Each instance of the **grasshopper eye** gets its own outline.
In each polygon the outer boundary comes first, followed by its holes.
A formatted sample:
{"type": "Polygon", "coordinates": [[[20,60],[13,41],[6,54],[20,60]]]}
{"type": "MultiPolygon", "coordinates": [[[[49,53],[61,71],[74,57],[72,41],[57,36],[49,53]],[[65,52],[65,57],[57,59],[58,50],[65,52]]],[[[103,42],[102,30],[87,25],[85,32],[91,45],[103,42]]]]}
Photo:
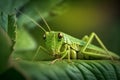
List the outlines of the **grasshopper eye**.
{"type": "Polygon", "coordinates": [[[44,33],[43,37],[44,41],[46,39],[46,35],[44,33]]]}
{"type": "Polygon", "coordinates": [[[58,37],[59,39],[63,38],[63,34],[62,33],[58,33],[58,37]]]}

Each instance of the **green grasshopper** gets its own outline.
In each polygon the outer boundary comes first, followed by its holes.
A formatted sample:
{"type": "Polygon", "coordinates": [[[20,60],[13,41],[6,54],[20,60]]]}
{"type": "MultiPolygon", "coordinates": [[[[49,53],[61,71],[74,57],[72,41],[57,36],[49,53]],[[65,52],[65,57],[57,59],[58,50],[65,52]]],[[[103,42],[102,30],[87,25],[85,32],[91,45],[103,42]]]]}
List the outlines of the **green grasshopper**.
{"type": "Polygon", "coordinates": [[[49,31],[47,31],[34,20],[28,16],[23,13],[21,14],[23,14],[28,18],[35,24],[42,29],[45,33],[43,36],[44,42],[45,40],[46,48],[43,48],[41,45],[38,49],[33,59],[34,61],[34,59],[37,55],[40,49],[42,49],[46,51],[56,59],[52,61],[54,62],[53,63],[58,60],[63,60],[61,59],[67,58],[69,62],[72,59],[76,59],[91,60],[91,59],[94,60],[102,59],[105,60],[107,59],[112,60],[119,60],[120,58],[118,55],[110,51],[105,47],[103,43],[97,35],[97,34],[93,32],[88,36],[87,35],[82,38],[83,39],[78,39],[63,32],[59,31],[51,31],[50,27],[49,26],[45,20],[40,14],[39,12],[39,14],[46,25],[49,31]],[[93,39],[96,39],[98,43],[99,43],[101,47],[99,47],[95,45],[92,44],[93,39]]]}

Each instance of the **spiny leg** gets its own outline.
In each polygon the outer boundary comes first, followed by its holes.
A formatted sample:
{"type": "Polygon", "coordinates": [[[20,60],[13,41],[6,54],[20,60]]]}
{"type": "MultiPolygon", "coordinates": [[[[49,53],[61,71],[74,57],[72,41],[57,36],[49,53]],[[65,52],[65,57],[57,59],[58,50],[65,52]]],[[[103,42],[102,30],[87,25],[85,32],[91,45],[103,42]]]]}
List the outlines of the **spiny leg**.
{"type": "MultiPolygon", "coordinates": [[[[109,52],[100,39],[94,32],[92,33],[91,34],[86,44],[85,43],[85,47],[84,45],[80,52],[86,54],[92,54],[91,52],[87,52],[85,51],[90,43],[91,43],[94,38],[96,38],[96,39],[100,45],[106,52],[110,57],[113,61],[113,58],[112,57],[109,53],[109,52]]],[[[98,54],[94,54],[94,55],[98,56],[96,55],[98,54]]],[[[98,53],[99,56],[103,56],[101,55],[99,55],[98,53]]]]}
{"type": "Polygon", "coordinates": [[[44,47],[40,46],[39,46],[36,52],[34,57],[33,57],[32,61],[34,61],[34,60],[38,54],[40,50],[41,49],[42,49],[48,53],[49,53],[44,47]]]}

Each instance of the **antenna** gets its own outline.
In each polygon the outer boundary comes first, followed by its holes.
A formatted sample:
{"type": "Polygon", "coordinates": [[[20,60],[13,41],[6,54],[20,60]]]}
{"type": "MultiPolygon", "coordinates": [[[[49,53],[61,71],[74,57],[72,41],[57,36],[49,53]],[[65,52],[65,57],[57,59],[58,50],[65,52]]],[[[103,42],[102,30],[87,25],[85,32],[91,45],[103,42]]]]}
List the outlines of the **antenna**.
{"type": "Polygon", "coordinates": [[[43,27],[30,17],[22,12],[16,9],[14,9],[25,16],[29,19],[35,24],[39,27],[45,32],[47,31],[43,28],[43,27]]]}
{"type": "Polygon", "coordinates": [[[50,27],[46,21],[42,16],[40,13],[40,11],[38,11],[35,7],[35,9],[39,14],[43,21],[47,27],[49,31],[51,31],[50,27]]]}

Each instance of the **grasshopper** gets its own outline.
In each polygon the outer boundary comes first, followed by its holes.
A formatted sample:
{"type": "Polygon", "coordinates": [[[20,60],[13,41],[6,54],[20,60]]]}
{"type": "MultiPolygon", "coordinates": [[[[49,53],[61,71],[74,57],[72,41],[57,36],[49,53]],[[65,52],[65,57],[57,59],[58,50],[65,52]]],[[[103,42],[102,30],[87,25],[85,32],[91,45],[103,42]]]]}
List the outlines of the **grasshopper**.
{"type": "Polygon", "coordinates": [[[42,49],[49,53],[51,55],[56,59],[52,61],[54,62],[53,63],[58,60],[61,60],[65,58],[65,59],[67,58],[69,62],[71,59],[75,59],[90,60],[120,60],[120,57],[116,54],[108,50],[103,43],[96,33],[92,32],[89,36],[87,35],[85,35],[82,39],[78,39],[72,36],[60,31],[52,31],[46,21],[40,14],[39,12],[39,14],[42,19],[46,25],[48,29],[48,31],[46,31],[43,27],[30,17],[19,11],[19,12],[23,14],[28,18],[35,24],[39,27],[45,32],[43,36],[44,41],[46,46],[46,48],[45,48],[41,46],[40,45],[34,57],[33,56],[33,60],[34,60],[38,53],[40,49],[42,49]],[[92,43],[93,39],[96,39],[97,41],[100,45],[100,47],[93,44],[92,43]]]}

